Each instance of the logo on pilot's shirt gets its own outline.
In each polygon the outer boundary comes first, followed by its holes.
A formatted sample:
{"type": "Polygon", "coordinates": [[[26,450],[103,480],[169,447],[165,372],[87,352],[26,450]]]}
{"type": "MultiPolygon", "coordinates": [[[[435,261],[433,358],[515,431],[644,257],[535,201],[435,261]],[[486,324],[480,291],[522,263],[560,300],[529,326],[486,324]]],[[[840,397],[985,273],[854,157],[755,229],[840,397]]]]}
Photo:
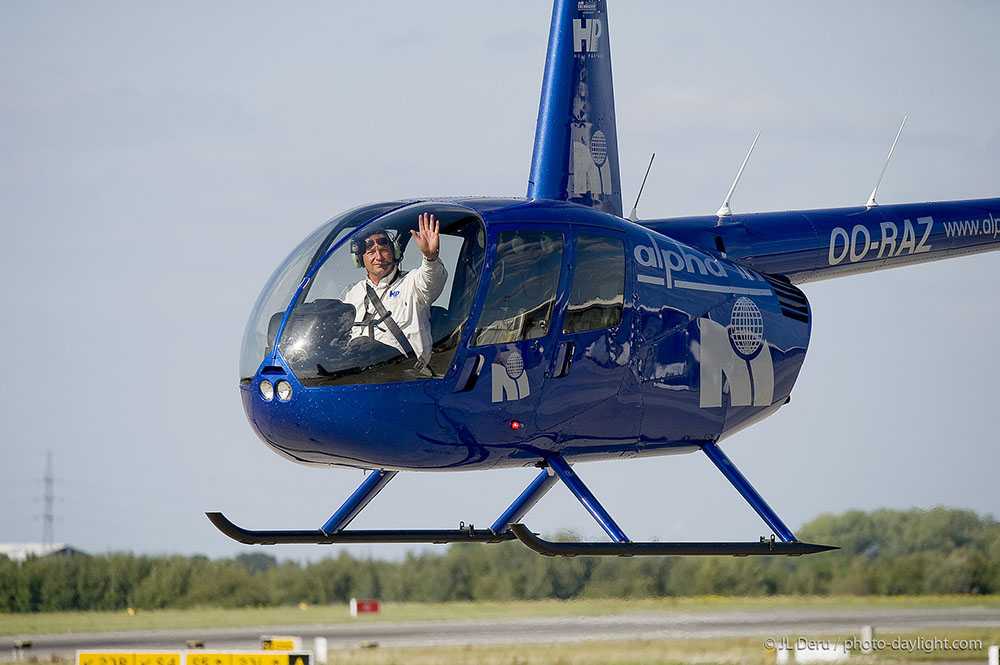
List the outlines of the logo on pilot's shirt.
{"type": "Polygon", "coordinates": [[[401,291],[398,290],[394,291],[390,291],[388,295],[390,298],[394,298],[399,296],[400,292],[401,291]]]}

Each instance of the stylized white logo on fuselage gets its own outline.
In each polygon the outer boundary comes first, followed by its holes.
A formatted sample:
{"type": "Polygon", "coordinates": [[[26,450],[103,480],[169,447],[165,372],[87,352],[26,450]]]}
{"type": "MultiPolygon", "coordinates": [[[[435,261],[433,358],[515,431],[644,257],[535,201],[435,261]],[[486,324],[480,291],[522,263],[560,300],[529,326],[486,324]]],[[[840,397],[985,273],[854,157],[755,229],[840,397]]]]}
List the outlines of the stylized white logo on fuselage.
{"type": "Polygon", "coordinates": [[[731,406],[769,406],[773,399],[774,377],[771,350],[763,335],[763,318],[757,305],[750,298],[740,297],[734,305],[730,326],[726,327],[707,318],[700,318],[698,322],[701,337],[700,350],[700,407],[722,407],[723,377],[728,381],[731,406]]]}
{"type": "Polygon", "coordinates": [[[512,351],[505,353],[499,354],[491,365],[492,395],[492,402],[512,401],[526,398],[530,393],[530,388],[522,357],[518,352],[512,351]]]}
{"type": "Polygon", "coordinates": [[[762,282],[764,278],[736,263],[725,264],[717,258],[687,248],[675,242],[673,249],[660,247],[650,234],[650,245],[636,245],[633,250],[633,257],[638,267],[637,280],[642,283],[660,286],[747,295],[767,296],[772,292],[767,288],[760,288],[752,282],[762,282]],[[710,276],[720,280],[701,281],[700,276],[710,276]],[[731,283],[734,278],[737,284],[731,283]]]}

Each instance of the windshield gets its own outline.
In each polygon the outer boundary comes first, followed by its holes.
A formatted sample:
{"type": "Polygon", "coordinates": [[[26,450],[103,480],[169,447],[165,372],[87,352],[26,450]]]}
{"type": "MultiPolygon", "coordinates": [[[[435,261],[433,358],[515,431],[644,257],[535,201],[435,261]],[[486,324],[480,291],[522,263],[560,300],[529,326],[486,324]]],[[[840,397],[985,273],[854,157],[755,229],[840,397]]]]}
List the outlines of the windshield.
{"type": "Polygon", "coordinates": [[[270,352],[277,326],[288,307],[290,301],[305,276],[310,270],[334,244],[359,225],[387,211],[404,205],[401,201],[360,206],[335,217],[320,227],[299,244],[285,259],[274,272],[259,295],[247,323],[242,344],[239,369],[241,381],[249,381],[266,355],[270,352]]]}
{"type": "MultiPolygon", "coordinates": [[[[458,205],[421,202],[376,217],[353,233],[341,233],[305,272],[306,279],[296,283],[284,302],[295,301],[281,329],[283,315],[273,315],[265,328],[267,348],[279,334],[278,348],[286,363],[304,386],[380,383],[428,379],[443,376],[456,349],[477,288],[485,251],[485,230],[482,220],[472,210],[458,205]],[[424,256],[415,233],[427,238],[428,234],[419,227],[419,217],[432,215],[439,226],[437,258],[424,256]]],[[[300,251],[317,257],[322,246],[306,242],[300,251]]]]}

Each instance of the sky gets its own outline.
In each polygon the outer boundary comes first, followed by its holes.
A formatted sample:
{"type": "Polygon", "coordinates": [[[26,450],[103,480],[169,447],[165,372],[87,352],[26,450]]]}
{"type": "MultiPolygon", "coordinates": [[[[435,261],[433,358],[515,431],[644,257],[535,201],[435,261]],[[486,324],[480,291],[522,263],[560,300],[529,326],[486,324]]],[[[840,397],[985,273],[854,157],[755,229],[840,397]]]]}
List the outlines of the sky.
{"type": "MultiPolygon", "coordinates": [[[[363,480],[362,472],[301,467],[272,453],[252,434],[239,401],[237,363],[245,320],[270,273],[299,241],[331,216],[362,203],[418,196],[525,195],[551,5],[547,3],[407,2],[28,3],[0,0],[0,223],[2,231],[0,334],[7,349],[0,390],[0,542],[41,541],[46,453],[51,450],[55,480],[54,539],[91,553],[204,554],[217,558],[251,550],[218,534],[202,513],[218,509],[248,528],[317,528],[363,480]]],[[[609,33],[612,45],[623,199],[630,208],[652,152],[657,154],[638,211],[645,218],[712,213],[718,208],[755,134],[763,133],[731,203],[735,213],[864,204],[904,114],[909,118],[879,191],[880,203],[977,198],[1000,195],[1000,93],[996,70],[1000,4],[993,2],[682,3],[610,2],[609,33]]],[[[792,530],[825,512],[946,506],[1000,516],[996,435],[1000,254],[988,254],[805,285],[815,319],[810,347],[790,404],[722,446],[792,530]]],[[[769,531],[703,455],[580,464],[576,471],[634,540],[755,540],[769,531]]],[[[535,475],[530,469],[485,472],[400,474],[351,525],[360,528],[455,528],[460,520],[488,526],[535,475]]],[[[536,532],[577,531],[583,538],[602,539],[602,532],[565,488],[555,487],[523,521],[536,532]]],[[[288,546],[264,550],[280,558],[311,560],[339,553],[340,547],[288,546]]],[[[405,546],[342,546],[356,556],[399,557],[405,546]]]]}

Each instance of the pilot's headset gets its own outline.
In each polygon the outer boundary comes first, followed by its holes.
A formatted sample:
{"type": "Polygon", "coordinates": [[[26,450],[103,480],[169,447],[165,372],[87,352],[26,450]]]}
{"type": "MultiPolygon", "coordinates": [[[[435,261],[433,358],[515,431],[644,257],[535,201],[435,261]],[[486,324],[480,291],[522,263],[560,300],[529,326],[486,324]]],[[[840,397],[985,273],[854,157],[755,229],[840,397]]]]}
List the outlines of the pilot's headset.
{"type": "Polygon", "coordinates": [[[387,229],[380,227],[374,227],[363,230],[361,233],[355,235],[350,242],[350,248],[354,265],[359,268],[364,267],[363,259],[366,249],[366,240],[376,235],[385,235],[389,240],[393,254],[393,262],[397,264],[403,259],[403,252],[400,245],[398,233],[392,233],[387,229]]]}

